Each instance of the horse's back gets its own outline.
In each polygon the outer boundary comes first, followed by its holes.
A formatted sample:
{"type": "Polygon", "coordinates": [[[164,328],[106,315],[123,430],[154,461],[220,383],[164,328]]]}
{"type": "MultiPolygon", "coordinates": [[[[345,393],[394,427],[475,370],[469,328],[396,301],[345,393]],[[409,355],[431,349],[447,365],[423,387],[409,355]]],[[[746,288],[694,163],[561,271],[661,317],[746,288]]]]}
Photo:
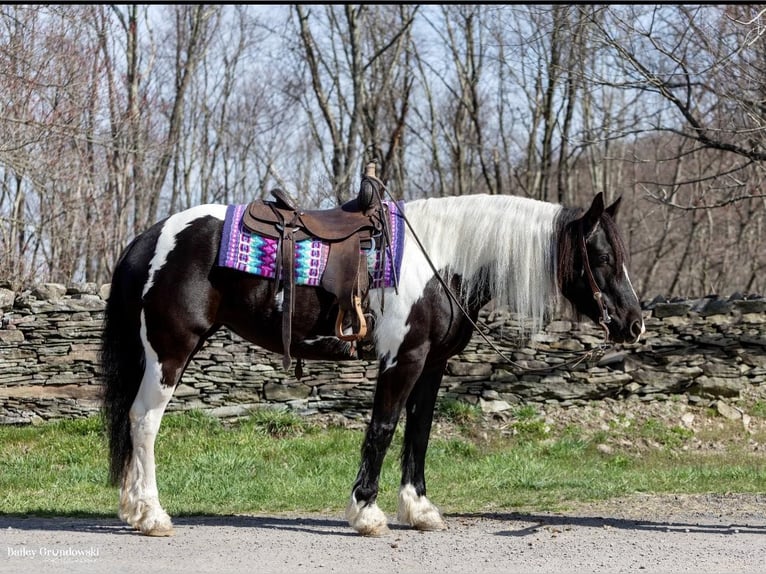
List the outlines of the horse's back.
{"type": "Polygon", "coordinates": [[[144,296],[162,275],[175,275],[179,268],[190,268],[189,272],[206,266],[208,271],[214,265],[227,205],[208,204],[195,207],[173,214],[155,224],[135,237],[122,253],[115,269],[113,280],[127,280],[134,284],[138,280],[143,286],[144,296]]]}

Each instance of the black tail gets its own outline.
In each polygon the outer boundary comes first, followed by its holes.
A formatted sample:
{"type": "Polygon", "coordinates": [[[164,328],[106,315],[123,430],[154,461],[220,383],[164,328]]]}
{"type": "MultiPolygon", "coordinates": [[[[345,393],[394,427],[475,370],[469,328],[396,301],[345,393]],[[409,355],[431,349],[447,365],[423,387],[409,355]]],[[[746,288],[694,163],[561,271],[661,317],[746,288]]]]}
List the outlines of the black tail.
{"type": "Polygon", "coordinates": [[[113,485],[119,484],[133,448],[130,430],[129,412],[139,388],[145,365],[144,353],[140,338],[141,291],[146,279],[146,270],[134,275],[127,256],[133,245],[130,245],[120,259],[113,275],[110,294],[106,305],[100,359],[104,382],[103,399],[103,415],[109,442],[110,462],[109,482],[113,485]]]}

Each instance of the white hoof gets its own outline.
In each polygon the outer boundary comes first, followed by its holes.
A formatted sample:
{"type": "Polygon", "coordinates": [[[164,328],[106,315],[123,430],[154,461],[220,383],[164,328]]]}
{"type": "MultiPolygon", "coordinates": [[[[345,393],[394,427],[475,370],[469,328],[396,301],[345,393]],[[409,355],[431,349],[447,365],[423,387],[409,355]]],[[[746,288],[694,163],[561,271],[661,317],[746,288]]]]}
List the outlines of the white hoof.
{"type": "Polygon", "coordinates": [[[153,501],[139,500],[134,503],[131,508],[125,503],[120,505],[120,517],[137,530],[146,535],[160,537],[172,536],[174,533],[172,522],[168,514],[163,510],[158,501],[153,501]]]}
{"type": "Polygon", "coordinates": [[[430,531],[437,531],[446,529],[446,526],[438,508],[430,502],[426,496],[419,496],[414,488],[411,484],[407,484],[400,489],[398,500],[398,504],[397,519],[401,524],[405,524],[419,530],[430,531]]]}
{"type": "Polygon", "coordinates": [[[167,537],[175,534],[171,519],[164,510],[156,511],[155,509],[151,514],[143,516],[140,522],[135,527],[144,535],[156,537],[167,537]]]}
{"type": "Polygon", "coordinates": [[[357,502],[353,494],[347,507],[345,515],[350,525],[361,535],[373,537],[382,536],[388,533],[387,518],[376,503],[368,504],[361,502],[357,502]]]}

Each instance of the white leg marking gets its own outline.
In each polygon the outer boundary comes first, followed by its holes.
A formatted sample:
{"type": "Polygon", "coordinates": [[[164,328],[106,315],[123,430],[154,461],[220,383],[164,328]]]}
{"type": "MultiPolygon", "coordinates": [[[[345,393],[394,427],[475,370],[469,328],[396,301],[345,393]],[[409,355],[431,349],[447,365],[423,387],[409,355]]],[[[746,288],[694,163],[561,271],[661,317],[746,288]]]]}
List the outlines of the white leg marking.
{"type": "Polygon", "coordinates": [[[163,267],[169,254],[175,246],[176,236],[195,220],[207,216],[211,216],[224,221],[227,207],[226,205],[209,204],[197,206],[170,216],[164,224],[156,245],[154,254],[150,263],[147,283],[144,287],[142,296],[145,296],[154,283],[155,274],[163,267]]]}
{"type": "Polygon", "coordinates": [[[133,452],[122,482],[120,498],[120,516],[135,528],[145,534],[155,536],[168,536],[173,534],[173,527],[170,518],[160,505],[155,470],[154,445],[164,411],[172,395],[174,386],[167,387],[162,384],[162,368],[157,355],[146,338],[145,316],[141,313],[141,338],[144,346],[146,366],[138,393],[130,411],[131,433],[133,452]]]}
{"type": "Polygon", "coordinates": [[[374,503],[367,505],[363,502],[358,502],[352,493],[345,515],[348,522],[359,534],[373,537],[385,535],[389,532],[387,524],[387,519],[385,515],[378,506],[374,503]]]}
{"type": "Polygon", "coordinates": [[[401,487],[399,493],[397,519],[400,523],[409,525],[419,530],[431,531],[444,530],[446,526],[438,508],[430,502],[426,496],[418,496],[415,488],[412,484],[408,484],[401,487]]]}

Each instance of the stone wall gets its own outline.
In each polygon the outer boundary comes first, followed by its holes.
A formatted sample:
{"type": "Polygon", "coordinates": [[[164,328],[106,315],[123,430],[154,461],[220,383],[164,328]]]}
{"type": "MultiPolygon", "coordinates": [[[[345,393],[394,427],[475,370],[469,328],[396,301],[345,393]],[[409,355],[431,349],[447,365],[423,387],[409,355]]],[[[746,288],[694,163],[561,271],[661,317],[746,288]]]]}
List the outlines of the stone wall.
{"type": "MultiPolygon", "coordinates": [[[[488,412],[510,409],[514,403],[555,401],[566,405],[609,397],[639,400],[667,399],[672,394],[686,393],[690,401],[709,401],[722,397],[737,397],[746,386],[766,384],[766,298],[733,296],[725,299],[717,297],[668,301],[658,298],[644,305],[647,333],[641,344],[609,347],[605,353],[583,358],[586,351],[599,349],[602,332],[591,325],[559,320],[549,323],[545,330],[516,346],[519,326],[508,313],[487,310],[482,316],[488,334],[514,364],[506,362],[477,334],[464,352],[450,361],[440,392],[442,397],[468,401],[488,412]]],[[[91,415],[99,410],[99,381],[97,360],[104,299],[109,286],[84,285],[69,289],[54,283],[19,293],[0,287],[0,424],[23,424],[42,420],[91,415]]],[[[356,418],[368,417],[377,369],[375,362],[306,362],[301,381],[281,369],[281,357],[252,346],[225,329],[215,335],[192,361],[170,404],[169,411],[200,409],[222,417],[240,416],[260,407],[285,407],[302,414],[333,412],[356,418]]]]}

